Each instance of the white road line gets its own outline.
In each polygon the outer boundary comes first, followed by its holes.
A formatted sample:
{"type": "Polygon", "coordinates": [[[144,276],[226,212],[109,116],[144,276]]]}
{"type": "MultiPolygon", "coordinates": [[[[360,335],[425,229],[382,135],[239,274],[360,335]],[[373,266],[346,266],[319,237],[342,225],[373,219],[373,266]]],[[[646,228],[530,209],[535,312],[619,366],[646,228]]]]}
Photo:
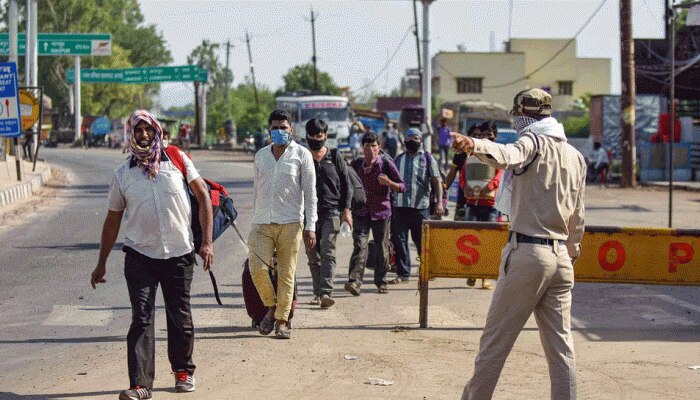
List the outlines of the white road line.
{"type": "Polygon", "coordinates": [[[668,295],[656,295],[654,296],[668,303],[676,305],[687,309],[696,312],[700,312],[700,306],[681,300],[675,298],[668,295]]]}
{"type": "Polygon", "coordinates": [[[113,317],[113,311],[103,306],[88,306],[66,305],[54,305],[52,311],[49,315],[42,323],[42,325],[59,326],[107,326],[113,317]]]}

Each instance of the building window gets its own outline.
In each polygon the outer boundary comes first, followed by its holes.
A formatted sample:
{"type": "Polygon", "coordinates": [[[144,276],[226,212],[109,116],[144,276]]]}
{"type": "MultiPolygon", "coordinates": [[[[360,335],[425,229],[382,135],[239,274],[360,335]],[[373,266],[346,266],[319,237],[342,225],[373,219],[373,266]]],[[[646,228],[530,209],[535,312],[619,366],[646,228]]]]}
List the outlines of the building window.
{"type": "Polygon", "coordinates": [[[559,81],[558,84],[558,94],[561,95],[572,95],[573,93],[573,81],[559,81]]]}
{"type": "Polygon", "coordinates": [[[457,93],[482,93],[482,84],[483,78],[457,78],[457,93]]]}

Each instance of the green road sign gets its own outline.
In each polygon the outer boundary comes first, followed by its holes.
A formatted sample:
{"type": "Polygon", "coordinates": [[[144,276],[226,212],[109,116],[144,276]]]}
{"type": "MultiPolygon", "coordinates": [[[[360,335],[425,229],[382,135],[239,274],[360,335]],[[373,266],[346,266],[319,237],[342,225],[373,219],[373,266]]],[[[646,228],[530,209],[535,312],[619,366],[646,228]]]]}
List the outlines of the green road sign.
{"type": "MultiPolygon", "coordinates": [[[[63,55],[72,56],[110,56],[112,52],[112,43],[111,34],[97,33],[92,34],[74,33],[38,33],[38,55],[43,56],[59,56],[63,55]]],[[[9,33],[0,33],[0,55],[9,55],[9,33]]],[[[18,55],[26,55],[26,37],[25,33],[18,33],[18,55]]]]}
{"type": "MultiPolygon", "coordinates": [[[[192,65],[187,65],[183,66],[143,67],[121,69],[81,69],[81,83],[109,83],[140,84],[177,81],[190,82],[197,81],[202,82],[206,82],[208,78],[208,70],[192,65]]],[[[68,83],[73,83],[75,78],[74,70],[71,69],[66,71],[66,79],[68,83]]]]}

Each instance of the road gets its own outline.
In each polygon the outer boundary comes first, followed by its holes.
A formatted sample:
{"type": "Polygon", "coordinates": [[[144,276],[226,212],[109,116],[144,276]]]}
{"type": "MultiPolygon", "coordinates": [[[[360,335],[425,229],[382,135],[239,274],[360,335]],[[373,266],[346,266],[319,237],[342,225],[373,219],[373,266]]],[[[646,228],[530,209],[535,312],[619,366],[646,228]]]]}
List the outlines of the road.
{"type": "MultiPolygon", "coordinates": [[[[369,283],[357,299],[342,291],[351,249],[351,239],[339,239],[336,306],[326,311],[306,304],[311,297],[311,283],[305,256],[300,252],[298,274],[300,301],[291,341],[275,341],[251,331],[242,299],[239,277],[247,251],[231,231],[215,243],[215,269],[225,306],[215,304],[207,274],[197,269],[192,294],[196,331],[195,358],[198,387],[194,395],[175,394],[167,360],[165,321],[160,296],[157,314],[157,365],[154,399],[252,399],[268,396],[293,399],[456,399],[471,372],[492,291],[468,288],[462,280],[439,279],[431,284],[430,329],[418,329],[418,297],[415,282],[391,288],[389,295],[374,294],[369,283]],[[365,384],[372,377],[395,381],[390,387],[365,384]]],[[[107,283],[92,291],[88,277],[96,263],[110,175],[124,156],[117,151],[58,148],[41,150],[48,162],[66,172],[35,199],[3,213],[0,231],[0,337],[0,370],[6,384],[0,391],[0,399],[113,399],[127,384],[125,339],[130,321],[130,309],[123,273],[123,254],[115,249],[108,262],[107,283]]],[[[700,372],[687,368],[700,364],[700,289],[693,287],[577,283],[574,289],[573,317],[581,399],[700,399],[700,372]]],[[[667,197],[664,191],[590,188],[587,195],[588,224],[665,227],[667,197]]],[[[532,318],[518,339],[496,390],[495,399],[548,398],[549,378],[536,327],[532,318]]],[[[250,228],[252,204],[252,164],[249,157],[221,152],[194,152],[194,160],[203,175],[229,187],[239,212],[238,224],[245,236],[250,228]]],[[[700,228],[700,193],[678,192],[674,199],[676,228],[700,228]]]]}

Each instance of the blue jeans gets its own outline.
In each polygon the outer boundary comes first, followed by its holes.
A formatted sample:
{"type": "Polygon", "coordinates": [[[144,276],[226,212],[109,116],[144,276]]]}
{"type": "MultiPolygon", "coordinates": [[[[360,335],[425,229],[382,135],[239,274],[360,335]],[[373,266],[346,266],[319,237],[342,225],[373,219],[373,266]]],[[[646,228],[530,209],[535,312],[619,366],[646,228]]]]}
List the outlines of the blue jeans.
{"type": "Polygon", "coordinates": [[[467,208],[467,212],[466,221],[493,222],[498,222],[499,212],[494,207],[490,206],[468,205],[467,208]]]}
{"type": "Polygon", "coordinates": [[[403,207],[395,207],[392,212],[392,241],[394,245],[396,260],[397,276],[403,279],[409,279],[411,268],[410,252],[408,242],[408,235],[410,231],[411,238],[420,253],[422,246],[422,222],[430,217],[428,209],[419,209],[403,207]]]}

